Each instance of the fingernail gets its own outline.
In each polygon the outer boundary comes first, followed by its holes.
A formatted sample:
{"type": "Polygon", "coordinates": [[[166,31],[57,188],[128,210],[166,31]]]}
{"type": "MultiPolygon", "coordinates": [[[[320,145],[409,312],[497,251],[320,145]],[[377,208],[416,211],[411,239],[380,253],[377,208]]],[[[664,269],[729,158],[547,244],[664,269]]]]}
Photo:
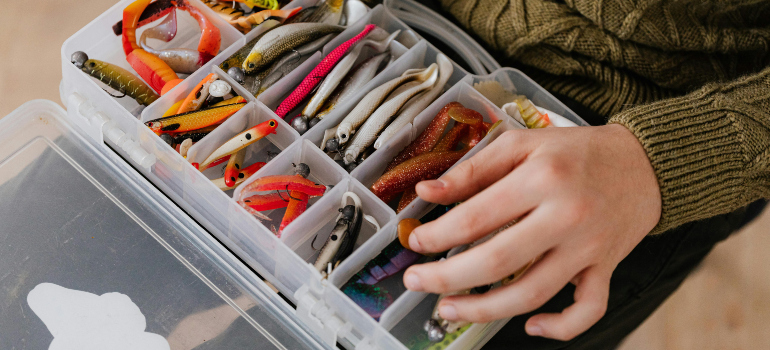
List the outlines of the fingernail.
{"type": "Polygon", "coordinates": [[[409,248],[415,252],[419,252],[421,249],[421,247],[417,238],[416,234],[418,229],[414,229],[416,230],[413,230],[409,237],[409,248]]]}
{"type": "Polygon", "coordinates": [[[413,291],[418,291],[422,290],[422,288],[419,276],[418,276],[414,273],[410,273],[405,276],[404,281],[406,288],[413,291]]]}
{"type": "Polygon", "coordinates": [[[533,325],[527,325],[526,330],[527,333],[532,336],[542,336],[543,332],[543,331],[540,325],[535,324],[533,325]]]}
{"type": "Polygon", "coordinates": [[[451,305],[443,305],[439,307],[439,312],[441,317],[445,319],[445,320],[452,321],[457,319],[457,313],[455,307],[451,305]]]}
{"type": "Polygon", "coordinates": [[[445,186],[444,182],[441,180],[431,180],[427,181],[422,181],[423,185],[428,187],[433,190],[440,190],[444,188],[445,186]]]}

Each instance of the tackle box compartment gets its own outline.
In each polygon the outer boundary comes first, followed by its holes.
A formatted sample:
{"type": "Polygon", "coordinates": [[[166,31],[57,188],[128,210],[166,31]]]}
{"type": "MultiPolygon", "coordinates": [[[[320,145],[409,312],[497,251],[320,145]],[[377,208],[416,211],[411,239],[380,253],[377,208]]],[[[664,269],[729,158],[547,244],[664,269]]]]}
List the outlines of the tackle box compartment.
{"type": "MultiPolygon", "coordinates": [[[[9,140],[1,150],[0,177],[6,180],[1,186],[19,197],[24,175],[44,170],[48,182],[57,175],[67,178],[50,186],[86,179],[99,190],[72,188],[55,199],[49,227],[93,224],[80,234],[113,239],[108,247],[78,247],[97,257],[137,250],[125,232],[141,238],[150,251],[124,270],[109,263],[82,265],[99,259],[76,259],[76,254],[53,262],[74,269],[83,276],[91,272],[102,280],[93,282],[51,275],[49,281],[93,293],[133,293],[139,302],[170,293],[178,296],[140,305],[147,318],[147,331],[162,335],[173,348],[196,348],[173,336],[173,329],[199,322],[202,338],[207,328],[220,329],[224,338],[234,338],[225,348],[334,348],[337,344],[349,349],[407,349],[405,325],[421,323],[432,296],[406,291],[398,296],[377,322],[338,288],[394,238],[397,221],[407,217],[419,218],[434,206],[418,198],[399,214],[367,190],[392,156],[417,136],[443,105],[455,100],[483,114],[487,123],[503,119],[503,124],[469,152],[463,159],[473,155],[506,130],[523,127],[472,88],[474,83],[494,79],[510,90],[528,96],[537,104],[586,126],[578,116],[518,70],[503,67],[487,75],[472,75],[456,64],[443,95],[350,174],[319,149],[323,129],[342,119],[368,91],[412,68],[427,67],[441,53],[392,13],[388,2],[372,9],[325,47],[323,53],[360,31],[365,24],[373,23],[391,32],[400,28],[397,59],[358,92],[302,137],[271,111],[322,55],[318,53],[258,98],[253,98],[217,66],[258,34],[259,27],[245,36],[227,24],[199,0],[189,0],[219,27],[223,43],[220,54],[154,103],[144,109],[129,99],[114,99],[102,85],[70,64],[70,55],[77,50],[130,70],[111,25],[121,19],[123,8],[134,0],[122,0],[66,41],[62,47],[61,99],[66,111],[48,102],[31,102],[4,119],[2,132],[9,140]],[[248,151],[251,157],[261,157],[268,149],[282,152],[249,179],[290,172],[291,163],[308,162],[315,181],[335,187],[317,200],[277,238],[266,224],[252,217],[232,199],[249,180],[234,191],[222,192],[208,179],[214,175],[199,172],[141,122],[156,118],[210,73],[217,73],[250,103],[220,128],[209,143],[228,138],[246,127],[271,118],[279,120],[279,134],[267,137],[260,145],[248,151]],[[354,252],[325,280],[313,267],[313,238],[324,240],[344,191],[351,191],[362,197],[365,213],[376,218],[381,229],[371,226],[363,228],[354,252]],[[63,198],[84,196],[88,190],[120,208],[98,207],[63,206],[63,198]],[[66,160],[66,172],[61,165],[38,166],[43,155],[54,154],[66,160]],[[119,269],[134,283],[110,281],[119,269]],[[235,316],[227,323],[212,311],[225,310],[235,316]],[[274,293],[261,277],[273,285],[284,298],[274,293]],[[18,163],[22,158],[37,159],[29,164],[18,163]],[[64,222],[67,215],[85,219],[64,222]],[[118,217],[127,216],[132,219],[122,224],[118,217]],[[35,147],[47,149],[30,154],[35,147]]],[[[450,349],[480,348],[507,320],[473,325],[445,348],[450,349]]],[[[187,16],[180,15],[180,33],[167,47],[195,47],[197,24],[187,16]]],[[[13,218],[24,219],[16,232],[32,232],[41,228],[34,212],[13,218]]],[[[29,294],[31,283],[20,284],[19,296],[29,294]]],[[[198,158],[212,150],[201,141],[198,158]]],[[[41,201],[25,195],[27,208],[41,201]]],[[[287,6],[307,6],[315,1],[297,1],[287,6]]],[[[35,240],[24,249],[41,249],[35,240]]],[[[46,200],[46,187],[40,189],[40,199],[46,200]]],[[[0,279],[0,286],[11,288],[8,280],[0,279]]]]}

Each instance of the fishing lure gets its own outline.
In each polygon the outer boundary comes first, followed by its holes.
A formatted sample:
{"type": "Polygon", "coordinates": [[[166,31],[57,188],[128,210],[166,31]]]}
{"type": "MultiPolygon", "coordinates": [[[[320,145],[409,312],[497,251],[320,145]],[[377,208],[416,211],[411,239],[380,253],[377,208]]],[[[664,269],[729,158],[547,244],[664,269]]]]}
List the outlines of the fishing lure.
{"type": "Polygon", "coordinates": [[[380,318],[385,309],[393,303],[393,299],[387,291],[381,288],[370,285],[351,282],[349,282],[341,288],[342,292],[347,295],[350,299],[358,305],[370,316],[376,320],[380,318]]]}
{"type": "Polygon", "coordinates": [[[363,269],[350,280],[360,284],[373,285],[382,280],[399,272],[416,263],[424,256],[403,247],[397,239],[383,249],[380,254],[365,265],[363,269]]]}
{"type": "Polygon", "coordinates": [[[295,23],[281,26],[270,31],[258,40],[242,64],[242,68],[246,74],[250,74],[270,64],[284,54],[297,47],[305,44],[329,34],[341,32],[345,28],[340,26],[312,23],[295,23]]]}
{"type": "Polygon", "coordinates": [[[302,111],[302,115],[309,119],[314,117],[332,93],[351,69],[361,53],[364,47],[369,47],[377,54],[384,52],[395,38],[400,33],[399,29],[385,39],[378,41],[367,39],[356,43],[354,48],[343,58],[339,62],[318,87],[317,92],[313,95],[308,104],[302,111]]]}
{"type": "Polygon", "coordinates": [[[525,97],[521,96],[514,101],[517,103],[521,116],[524,120],[526,124],[527,128],[532,129],[543,128],[553,126],[547,114],[541,114],[533,104],[525,97]]]}
{"type": "Polygon", "coordinates": [[[274,63],[267,69],[258,75],[258,80],[256,80],[261,82],[256,86],[254,94],[256,96],[265,91],[308,59],[311,55],[320,50],[337,35],[335,34],[329,34],[325,36],[313,41],[287,53],[274,63]]]}
{"type": "Polygon", "coordinates": [[[407,218],[399,221],[397,228],[398,239],[402,246],[407,249],[411,250],[409,243],[409,237],[414,229],[422,224],[419,220],[412,218],[407,218]]]}
{"type": "Polygon", "coordinates": [[[352,70],[352,74],[347,75],[332,95],[325,103],[321,111],[315,115],[316,119],[322,119],[327,115],[338,105],[345,101],[367,83],[373,79],[380,70],[381,64],[392,56],[388,51],[383,53],[373,56],[360,64],[352,70]]]}
{"type": "Polygon", "coordinates": [[[193,144],[192,140],[188,138],[181,142],[179,146],[179,152],[182,157],[186,158],[187,155],[190,148],[193,144]]]}
{"type": "MultiPolygon", "coordinates": [[[[265,31],[250,41],[219,65],[222,70],[229,73],[229,69],[235,67],[240,68],[248,55],[256,43],[271,30],[281,25],[280,21],[274,20],[267,20],[262,25],[262,27],[266,27],[265,31]]],[[[242,82],[237,79],[235,80],[242,84],[242,82]]]]}
{"type": "Polygon", "coordinates": [[[385,172],[389,171],[398,165],[411,158],[432,150],[439,140],[451,118],[448,113],[450,109],[463,106],[458,102],[451,102],[444,106],[433,119],[422,133],[396,156],[387,166],[385,172]]]}
{"type": "Polygon", "coordinates": [[[136,32],[138,23],[142,13],[149,4],[151,0],[137,0],[126,7],[123,12],[123,25],[122,38],[123,46],[127,61],[131,66],[149,86],[153,88],[156,92],[162,94],[170,89],[164,89],[167,84],[175,85],[181,82],[176,74],[166,63],[156,56],[149,53],[142,49],[136,42],[136,32]]]}
{"type": "Polygon", "coordinates": [[[147,106],[159,98],[155,92],[140,79],[127,70],[115,65],[110,64],[106,62],[91,59],[83,52],[79,51],[72,54],[72,62],[76,67],[105,84],[125,95],[135,99],[137,103],[147,106]]]}
{"type": "Polygon", "coordinates": [[[280,8],[280,1],[276,0],[230,0],[233,1],[243,3],[247,6],[251,8],[257,7],[269,9],[276,10],[280,8]]]}
{"type": "Polygon", "coordinates": [[[308,22],[325,23],[327,24],[338,25],[342,16],[343,7],[345,0],[324,0],[318,5],[316,10],[304,21],[308,22]]]}
{"type": "Polygon", "coordinates": [[[308,7],[305,7],[295,15],[287,19],[283,24],[287,24],[300,23],[309,22],[308,20],[313,13],[318,9],[318,6],[312,6],[308,7]]]}
{"type": "Polygon", "coordinates": [[[398,203],[396,211],[397,214],[408,207],[409,204],[418,197],[418,195],[414,187],[412,187],[406,190],[405,190],[398,203]]]}
{"type": "Polygon", "coordinates": [[[347,192],[343,194],[340,213],[337,217],[336,224],[314,263],[314,267],[325,277],[345,259],[352,253],[354,246],[360,232],[364,215],[362,209],[362,204],[360,199],[354,192],[347,192]],[[348,199],[352,200],[354,204],[348,204],[348,199]]]}
{"type": "Polygon", "coordinates": [[[345,160],[346,164],[350,163],[355,161],[361,151],[374,143],[379,133],[387,124],[403,105],[409,101],[415,95],[432,87],[435,83],[438,77],[437,65],[434,63],[427,69],[429,73],[425,79],[419,84],[410,88],[399,94],[391,100],[384,103],[378,108],[371,115],[356,133],[355,139],[349,144],[345,151],[345,160]]]}
{"type": "Polygon", "coordinates": [[[343,57],[351,47],[368,35],[371,31],[375,29],[375,25],[370,24],[365,26],[364,30],[360,33],[334,49],[308,74],[294,91],[277,107],[276,112],[278,116],[283,118],[307,96],[318,85],[343,57]]]}
{"type": "Polygon", "coordinates": [[[273,118],[244,131],[235,136],[226,142],[209,155],[204,162],[200,164],[199,168],[201,171],[209,167],[212,162],[227,155],[231,155],[260,140],[271,133],[275,134],[278,123],[273,118]]]}
{"type": "Polygon", "coordinates": [[[255,26],[260,24],[269,19],[275,19],[281,22],[299,12],[303,8],[299,7],[289,10],[265,10],[247,15],[242,11],[214,0],[204,0],[203,2],[223,19],[244,34],[246,34],[255,26]]]}
{"type": "Polygon", "coordinates": [[[430,77],[435,71],[435,63],[431,67],[424,69],[411,69],[406,71],[398,78],[392,80],[374,89],[365,96],[339,125],[336,132],[337,139],[340,145],[344,144],[349,141],[349,138],[353,131],[363,124],[389,94],[402,84],[414,80],[424,81],[430,77]]]}
{"type": "Polygon", "coordinates": [[[225,168],[224,175],[225,183],[228,187],[232,187],[236,182],[242,166],[245,157],[246,151],[244,148],[232,154],[225,168]]]}
{"type": "Polygon", "coordinates": [[[289,205],[289,195],[285,194],[281,194],[279,190],[277,192],[252,196],[247,198],[242,201],[252,209],[259,211],[265,211],[278,209],[285,208],[289,205]]]}
{"type": "Polygon", "coordinates": [[[180,106],[176,114],[181,114],[198,110],[209,95],[209,86],[219,78],[215,73],[211,73],[194,87],[180,106]]]}
{"type": "Polygon", "coordinates": [[[451,151],[455,150],[462,139],[468,135],[469,128],[468,124],[456,123],[438,142],[432,151],[451,151]]]}
{"type": "Polygon", "coordinates": [[[309,195],[303,192],[297,191],[289,191],[289,202],[276,235],[279,239],[282,233],[285,228],[304,212],[308,208],[309,195]]]}
{"type": "MultiPolygon", "coordinates": [[[[142,12],[138,20],[137,27],[141,27],[157,20],[168,14],[174,10],[176,0],[158,0],[149,4],[142,12]]],[[[116,36],[120,36],[123,31],[123,21],[121,20],[112,26],[113,31],[116,36]]]]}
{"type": "Polygon", "coordinates": [[[214,57],[218,53],[221,43],[221,39],[218,28],[214,26],[208,20],[197,8],[185,5],[178,8],[180,9],[189,12],[198,22],[202,30],[202,36],[199,42],[198,50],[184,49],[175,49],[155,50],[146,44],[146,38],[152,38],[168,42],[174,38],[177,32],[177,28],[176,11],[172,11],[164,21],[155,27],[144,31],[140,39],[140,45],[146,51],[155,55],[166,63],[177,73],[190,74],[194,72],[214,57]]]}
{"type": "Polygon", "coordinates": [[[224,191],[231,190],[235,188],[245,181],[248,178],[262,168],[267,163],[263,162],[257,162],[244,168],[239,172],[238,177],[236,181],[233,186],[226,186],[224,177],[212,180],[211,181],[220,189],[224,191]]]}
{"type": "Polygon", "coordinates": [[[247,185],[241,192],[239,201],[251,196],[260,192],[277,191],[281,190],[302,192],[310,196],[322,196],[326,190],[326,186],[314,183],[311,181],[295,175],[274,175],[267,176],[257,179],[253,182],[247,185]]]}
{"type": "Polygon", "coordinates": [[[244,107],[247,104],[244,102],[210,108],[203,110],[185,113],[157,119],[146,122],[146,125],[157,134],[166,133],[179,133],[197,130],[221,123],[244,107]]]}
{"type": "Polygon", "coordinates": [[[434,152],[428,152],[407,160],[392,169],[381,176],[371,187],[372,192],[380,198],[384,200],[392,195],[414,187],[419,181],[435,179],[452,166],[467,153],[468,149],[458,151],[434,152]]]}
{"type": "Polygon", "coordinates": [[[445,54],[441,53],[436,58],[439,69],[439,78],[437,83],[428,91],[424,92],[408,102],[403,108],[400,113],[379,136],[374,144],[375,149],[379,149],[389,140],[402,128],[408,124],[413,122],[416,116],[420,113],[442,93],[444,87],[453,73],[454,66],[445,54]]]}

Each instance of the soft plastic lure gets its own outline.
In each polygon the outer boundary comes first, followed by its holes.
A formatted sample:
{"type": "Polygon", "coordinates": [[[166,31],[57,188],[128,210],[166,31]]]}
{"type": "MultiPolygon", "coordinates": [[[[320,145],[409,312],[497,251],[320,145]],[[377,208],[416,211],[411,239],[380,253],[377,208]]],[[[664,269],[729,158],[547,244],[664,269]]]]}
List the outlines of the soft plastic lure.
{"type": "Polygon", "coordinates": [[[242,11],[214,0],[203,0],[204,3],[222,18],[246,35],[253,27],[262,23],[268,19],[275,19],[281,22],[294,15],[301,10],[301,6],[291,10],[265,10],[247,15],[242,11]]]}
{"type": "Polygon", "coordinates": [[[304,213],[308,206],[309,195],[303,192],[297,191],[289,191],[289,202],[283,217],[276,236],[280,238],[282,233],[285,228],[303,213],[304,213]]]}
{"type": "Polygon", "coordinates": [[[337,35],[333,34],[329,34],[302,46],[285,54],[278,60],[273,63],[269,68],[258,74],[258,78],[261,80],[253,93],[257,96],[269,88],[304,62],[312,55],[323,48],[323,46],[333,39],[337,35]]]}
{"type": "Polygon", "coordinates": [[[524,120],[526,124],[527,128],[532,129],[543,128],[553,126],[547,114],[543,114],[539,112],[537,108],[532,104],[530,100],[523,96],[521,96],[514,101],[517,103],[521,116],[524,120]]]}
{"type": "Polygon", "coordinates": [[[316,92],[303,110],[302,115],[309,119],[315,116],[329,97],[338,86],[351,69],[365,47],[369,47],[377,54],[384,52],[395,38],[400,33],[399,29],[385,39],[378,41],[368,39],[362,40],[354,45],[354,48],[343,58],[339,62],[318,87],[316,92]]]}
{"type": "Polygon", "coordinates": [[[438,142],[451,119],[448,113],[450,109],[463,106],[458,102],[451,102],[443,107],[433,119],[422,133],[411,143],[398,154],[388,165],[385,171],[389,171],[405,161],[419,155],[431,151],[438,142]]]}
{"type": "MultiPolygon", "coordinates": [[[[148,5],[141,14],[138,21],[137,27],[141,27],[153,22],[165,16],[174,10],[176,0],[157,0],[148,5]]],[[[123,21],[119,20],[112,28],[116,36],[120,36],[123,31],[123,21]]]]}
{"type": "Polygon", "coordinates": [[[243,189],[240,195],[241,200],[261,192],[278,191],[298,191],[313,196],[322,196],[326,190],[326,186],[318,184],[299,176],[293,175],[273,175],[260,178],[249,184],[243,189]]]}
{"type": "Polygon", "coordinates": [[[181,82],[176,74],[166,63],[156,56],[149,53],[142,49],[136,42],[136,32],[141,14],[149,4],[151,0],[138,0],[126,7],[123,12],[123,23],[122,38],[123,46],[127,61],[136,72],[158,93],[162,95],[166,91],[170,90],[169,88],[163,89],[167,84],[171,85],[175,85],[181,82]]]}
{"type": "Polygon", "coordinates": [[[403,247],[400,243],[398,239],[396,239],[382,250],[380,254],[365,265],[363,269],[350,280],[360,284],[373,285],[382,280],[399,272],[416,263],[424,256],[403,247]]]}
{"type": "Polygon", "coordinates": [[[380,70],[381,63],[390,58],[391,54],[385,51],[384,53],[371,57],[353,69],[351,73],[342,81],[329,99],[325,103],[322,110],[316,114],[316,118],[321,119],[332,111],[338,105],[342,103],[356,92],[368,82],[372,80],[380,70]]]}
{"type": "Polygon", "coordinates": [[[199,169],[203,170],[209,167],[212,162],[225,156],[234,154],[235,153],[258,141],[268,135],[276,133],[276,129],[278,124],[276,120],[271,119],[244,131],[235,136],[226,142],[209,155],[204,162],[200,164],[199,169]]]}
{"type": "Polygon", "coordinates": [[[368,35],[377,26],[370,24],[365,26],[364,30],[360,33],[337,47],[328,54],[303,80],[299,85],[276,109],[276,113],[279,117],[283,118],[295,107],[310,94],[329,73],[348,51],[351,47],[368,35]]]}
{"type": "Polygon", "coordinates": [[[242,201],[252,209],[259,211],[265,211],[277,209],[286,208],[289,204],[290,199],[288,193],[284,194],[278,192],[256,195],[247,198],[242,201]]]}
{"type": "Polygon", "coordinates": [[[385,309],[393,303],[393,299],[387,291],[381,288],[370,285],[352,282],[349,282],[341,288],[342,292],[363,309],[370,316],[376,320],[380,318],[385,309]]]}
{"type": "Polygon", "coordinates": [[[281,26],[270,31],[259,39],[252,49],[243,63],[242,68],[246,74],[250,74],[258,70],[267,66],[284,54],[300,46],[332,33],[338,33],[345,29],[344,27],[332,25],[313,23],[296,23],[281,26]]]}
{"type": "Polygon", "coordinates": [[[337,129],[336,135],[340,145],[344,144],[349,141],[349,137],[352,135],[353,131],[366,121],[369,117],[385,99],[394,90],[404,83],[415,80],[424,81],[430,77],[435,71],[435,64],[430,67],[423,69],[411,69],[406,71],[399,77],[383,84],[368,93],[356,106],[340,124],[337,129]]]}
{"type": "Polygon", "coordinates": [[[439,141],[433,149],[432,151],[452,151],[456,149],[461,140],[467,136],[469,131],[469,125],[461,123],[456,123],[439,141]]]}
{"type": "Polygon", "coordinates": [[[401,197],[397,206],[396,213],[400,213],[403,210],[407,208],[410,203],[418,197],[418,196],[414,187],[413,187],[404,191],[403,195],[401,197]]]}
{"type": "Polygon", "coordinates": [[[149,121],[144,123],[157,134],[166,133],[179,133],[192,131],[219,124],[231,116],[244,107],[247,103],[237,103],[235,104],[225,105],[208,109],[165,117],[149,121]]]}
{"type": "Polygon", "coordinates": [[[352,253],[355,243],[358,238],[364,217],[362,205],[360,198],[354,192],[346,192],[343,196],[339,215],[337,217],[336,224],[314,263],[314,267],[325,277],[352,253]],[[352,200],[354,204],[348,204],[348,199],[352,200]]]}
{"type": "Polygon", "coordinates": [[[155,50],[146,43],[147,38],[157,39],[166,42],[171,41],[175,36],[177,32],[177,28],[176,11],[172,11],[165,20],[155,27],[148,29],[143,32],[139,42],[142,48],[146,51],[158,57],[172,68],[176,73],[191,74],[210,60],[213,56],[189,49],[175,49],[155,50]]]}
{"type": "Polygon", "coordinates": [[[362,151],[374,143],[379,133],[388,123],[397,112],[413,97],[421,92],[431,88],[435,83],[438,78],[438,73],[437,66],[434,62],[427,70],[431,73],[423,80],[418,80],[419,84],[406,89],[402,92],[390,100],[384,103],[373,112],[359,129],[356,133],[354,140],[350,142],[344,153],[344,160],[347,165],[354,162],[362,151]]]}
{"type": "Polygon", "coordinates": [[[411,250],[409,243],[409,237],[414,229],[422,224],[419,220],[412,218],[406,218],[399,221],[397,228],[398,239],[402,246],[406,248],[411,250]]]}
{"type": "Polygon", "coordinates": [[[381,198],[387,198],[393,194],[407,190],[414,187],[418,182],[437,178],[464,156],[468,149],[458,151],[436,152],[425,153],[410,159],[400,164],[384,174],[373,184],[371,188],[374,194],[381,198]]]}
{"type": "Polygon", "coordinates": [[[316,9],[304,22],[310,22],[323,23],[335,25],[339,24],[342,15],[344,0],[324,0],[318,5],[316,9]]]}
{"type": "MultiPolygon", "coordinates": [[[[225,184],[224,177],[212,180],[213,183],[220,189],[224,191],[231,190],[235,188],[242,183],[248,178],[262,168],[267,163],[263,162],[257,162],[243,169],[238,173],[238,178],[233,186],[228,186],[225,184]]],[[[229,156],[225,158],[229,159],[229,156]]]]}
{"type": "Polygon", "coordinates": [[[257,7],[269,9],[276,10],[280,8],[280,0],[230,0],[233,1],[243,3],[251,8],[257,7]]]}
{"type": "Polygon", "coordinates": [[[241,68],[248,55],[256,43],[265,35],[271,30],[281,25],[280,21],[274,20],[268,20],[262,24],[263,27],[267,27],[266,31],[262,33],[250,41],[245,45],[224,61],[219,65],[222,70],[226,72],[233,67],[241,68]]]}
{"type": "Polygon", "coordinates": [[[105,62],[88,58],[86,54],[82,52],[75,52],[72,57],[72,63],[86,73],[114,89],[136,100],[137,103],[147,106],[159,98],[155,92],[140,79],[127,70],[115,65],[105,62]]]}
{"type": "Polygon", "coordinates": [[[194,87],[180,106],[176,114],[181,114],[198,110],[209,95],[209,86],[219,78],[215,73],[211,73],[194,87]]]}
{"type": "Polygon", "coordinates": [[[443,53],[437,54],[437,62],[439,69],[439,78],[437,83],[428,91],[422,93],[411,100],[403,107],[400,113],[378,137],[374,144],[375,149],[378,149],[394,136],[402,128],[408,124],[413,122],[416,116],[420,113],[442,93],[445,85],[453,73],[453,65],[449,59],[443,53]]]}
{"type": "Polygon", "coordinates": [[[234,153],[230,158],[225,168],[224,174],[224,178],[225,184],[229,187],[234,186],[237,180],[242,167],[246,152],[245,148],[240,150],[234,153]]]}

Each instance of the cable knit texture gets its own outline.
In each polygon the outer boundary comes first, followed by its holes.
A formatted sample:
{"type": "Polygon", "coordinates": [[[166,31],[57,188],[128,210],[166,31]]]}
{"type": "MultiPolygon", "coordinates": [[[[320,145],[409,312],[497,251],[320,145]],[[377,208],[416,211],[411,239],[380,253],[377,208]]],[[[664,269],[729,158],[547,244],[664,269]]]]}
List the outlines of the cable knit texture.
{"type": "Polygon", "coordinates": [[[516,62],[532,67],[531,76],[547,89],[570,98],[613,123],[622,124],[635,134],[645,149],[657,175],[663,202],[661,221],[652,233],[658,233],[685,223],[733,211],[759,198],[770,198],[770,67],[770,1],[734,0],[441,0],[443,7],[463,26],[484,41],[489,48],[516,62]]]}

